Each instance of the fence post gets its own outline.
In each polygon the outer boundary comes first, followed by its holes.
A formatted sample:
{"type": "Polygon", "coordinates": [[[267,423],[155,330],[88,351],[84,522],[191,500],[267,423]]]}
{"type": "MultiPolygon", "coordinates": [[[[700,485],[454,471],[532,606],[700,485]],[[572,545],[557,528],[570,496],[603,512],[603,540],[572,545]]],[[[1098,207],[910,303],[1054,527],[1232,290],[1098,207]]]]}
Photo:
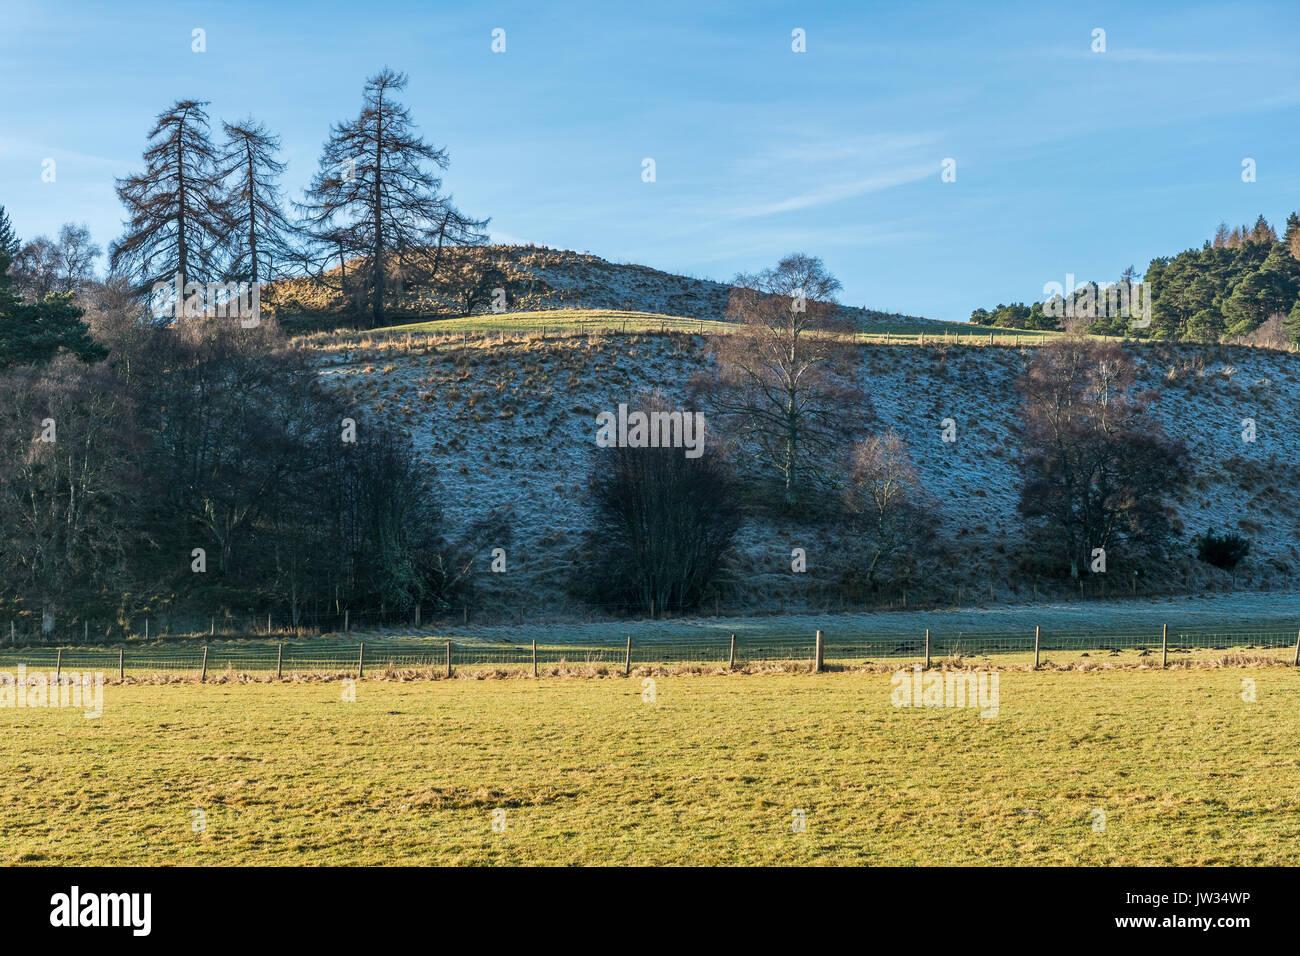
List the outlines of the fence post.
{"type": "Polygon", "coordinates": [[[56,654],[56,683],[59,682],[61,674],[61,658],[62,652],[61,648],[58,648],[56,654]]]}
{"type": "Polygon", "coordinates": [[[1167,667],[1167,624],[1162,626],[1162,668],[1167,667]]]}
{"type": "Polygon", "coordinates": [[[276,678],[277,680],[281,679],[282,673],[282,663],[283,643],[279,643],[277,651],[277,659],[276,678]]]}
{"type": "Polygon", "coordinates": [[[625,676],[630,676],[630,663],[631,641],[630,634],[627,638],[625,660],[625,676]]]}
{"type": "Polygon", "coordinates": [[[210,618],[210,636],[215,636],[215,618],[214,616],[210,618]]]}
{"type": "Polygon", "coordinates": [[[1040,627],[1036,625],[1035,630],[1034,655],[1034,668],[1036,671],[1039,667],[1040,635],[1040,627]]]}
{"type": "Polygon", "coordinates": [[[824,663],[824,634],[822,630],[816,630],[815,648],[814,673],[819,673],[823,671],[824,663]]]}
{"type": "Polygon", "coordinates": [[[931,664],[930,641],[930,629],[926,629],[925,634],[925,669],[929,669],[931,664]]]}
{"type": "Polygon", "coordinates": [[[358,680],[364,677],[364,642],[361,642],[359,650],[358,669],[358,680]]]}
{"type": "Polygon", "coordinates": [[[145,623],[145,628],[144,637],[147,642],[149,635],[149,620],[146,616],[145,623]]]}
{"type": "Polygon", "coordinates": [[[350,632],[350,610],[345,608],[344,615],[345,615],[344,630],[346,632],[350,632]]]}
{"type": "Polygon", "coordinates": [[[204,645],[203,650],[202,661],[201,682],[205,682],[206,678],[207,661],[208,653],[208,647],[204,645]]]}
{"type": "Polygon", "coordinates": [[[537,643],[535,637],[532,641],[532,661],[533,675],[536,679],[538,675],[537,650],[537,643]]]}
{"type": "Polygon", "coordinates": [[[1300,633],[1298,633],[1295,651],[1293,661],[1293,666],[1300,666],[1300,633]]]}
{"type": "Polygon", "coordinates": [[[15,624],[11,619],[10,626],[10,639],[11,647],[16,645],[15,628],[15,624]]]}
{"type": "Polygon", "coordinates": [[[271,613],[268,611],[267,618],[266,632],[269,637],[271,631],[271,613]]]}
{"type": "Polygon", "coordinates": [[[119,648],[119,683],[124,682],[124,648],[119,648]]]}
{"type": "Polygon", "coordinates": [[[734,670],[736,638],[733,632],[730,637],[730,647],[729,662],[728,666],[729,670],[734,670]]]}
{"type": "Polygon", "coordinates": [[[83,622],[83,643],[88,644],[88,619],[83,622]]]}
{"type": "Polygon", "coordinates": [[[449,639],[446,643],[446,676],[451,679],[452,676],[452,643],[449,639]]]}

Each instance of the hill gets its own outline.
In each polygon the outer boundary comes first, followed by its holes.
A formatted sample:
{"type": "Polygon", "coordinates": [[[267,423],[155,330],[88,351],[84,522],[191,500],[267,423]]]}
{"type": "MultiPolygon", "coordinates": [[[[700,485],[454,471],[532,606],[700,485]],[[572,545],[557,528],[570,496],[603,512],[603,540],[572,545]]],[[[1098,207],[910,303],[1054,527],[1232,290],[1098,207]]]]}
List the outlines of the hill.
{"type": "MultiPolygon", "coordinates": [[[[594,415],[651,390],[684,401],[686,382],[710,363],[703,337],[688,331],[605,331],[559,336],[532,331],[442,335],[398,330],[381,335],[314,336],[302,341],[316,351],[326,381],[346,391],[360,408],[389,414],[409,431],[427,459],[444,510],[455,525],[495,528],[476,543],[484,562],[494,546],[508,549],[510,574],[486,576],[484,604],[577,614],[564,589],[591,517],[586,507],[587,480],[594,456],[594,415]]],[[[878,429],[893,428],[909,444],[927,489],[938,498],[943,533],[952,548],[951,571],[910,596],[911,601],[1024,600],[1054,588],[1038,576],[1017,510],[1019,484],[1016,381],[1029,353],[1013,345],[954,345],[932,336],[925,345],[861,344],[860,386],[871,396],[878,429]],[[941,442],[941,420],[955,419],[960,437],[954,445],[941,442]]],[[[1237,575],[1238,584],[1284,585],[1300,560],[1300,437],[1284,427],[1300,400],[1296,355],[1261,348],[1131,343],[1166,430],[1190,447],[1196,480],[1178,508],[1184,556],[1175,567],[1143,577],[1143,591],[1227,586],[1227,575],[1196,560],[1193,539],[1211,529],[1237,532],[1252,540],[1252,553],[1237,575]],[[1258,440],[1243,442],[1240,422],[1249,417],[1257,422],[1258,440]]],[[[821,608],[842,560],[842,531],[768,517],[748,518],[731,570],[735,606],[750,609],[821,608]],[[809,573],[790,574],[790,549],[798,545],[808,550],[809,573]]],[[[1128,593],[1135,581],[1106,581],[1109,596],[1128,593]]]]}
{"type": "MultiPolygon", "coordinates": [[[[690,319],[723,320],[730,288],[722,282],[674,274],[641,265],[614,263],[590,254],[535,246],[496,246],[450,247],[428,252],[429,267],[390,277],[396,293],[390,307],[395,322],[410,322],[491,313],[491,289],[504,288],[506,293],[505,307],[510,313],[562,309],[646,312],[690,319]]],[[[286,328],[301,331],[365,324],[363,313],[344,292],[304,279],[288,279],[269,285],[262,299],[286,328]]],[[[895,323],[946,325],[938,320],[847,306],[842,311],[863,328],[895,323]]],[[[341,286],[340,275],[357,271],[353,262],[345,270],[337,267],[326,274],[332,286],[341,286]]]]}

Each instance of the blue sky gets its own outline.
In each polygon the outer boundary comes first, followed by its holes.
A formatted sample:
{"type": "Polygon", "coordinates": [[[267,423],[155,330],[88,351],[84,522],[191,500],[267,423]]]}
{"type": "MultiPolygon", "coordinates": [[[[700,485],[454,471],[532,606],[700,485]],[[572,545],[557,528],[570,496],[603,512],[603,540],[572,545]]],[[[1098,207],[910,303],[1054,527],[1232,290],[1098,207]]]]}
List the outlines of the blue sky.
{"type": "Polygon", "coordinates": [[[63,221],[86,222],[103,247],[121,230],[113,179],[141,167],[140,155],[155,115],[179,97],[208,99],[214,124],[252,114],[283,137],[287,193],[296,197],[313,170],[330,124],[356,114],[365,77],[387,64],[410,74],[406,102],[425,137],[451,152],[447,184],[466,213],[491,217],[496,240],[535,242],[720,280],[765,266],[795,249],[821,256],[844,284],[843,302],[957,320],[999,301],[1041,299],[1044,282],[1115,278],[1125,266],[1201,244],[1219,221],[1252,222],[1261,211],[1277,225],[1300,206],[1300,3],[1059,4],[1007,3],[384,3],[33,3],[0,0],[0,83],[8,92],[0,121],[0,197],[21,236],[55,232],[63,221]],[[191,52],[193,29],[206,30],[207,53],[191,52]],[[506,30],[506,53],[491,52],[491,31],[506,30]],[[793,29],[806,32],[807,53],[791,52],[793,29]],[[1093,29],[1106,30],[1106,53],[1092,53],[1093,29]],[[657,181],[642,182],[642,159],[655,159],[657,181]],[[1241,162],[1255,159],[1257,181],[1242,183],[1241,162]],[[57,161],[55,183],[41,182],[46,157],[57,161]],[[940,180],[946,158],[956,160],[956,182],[940,180]]]}

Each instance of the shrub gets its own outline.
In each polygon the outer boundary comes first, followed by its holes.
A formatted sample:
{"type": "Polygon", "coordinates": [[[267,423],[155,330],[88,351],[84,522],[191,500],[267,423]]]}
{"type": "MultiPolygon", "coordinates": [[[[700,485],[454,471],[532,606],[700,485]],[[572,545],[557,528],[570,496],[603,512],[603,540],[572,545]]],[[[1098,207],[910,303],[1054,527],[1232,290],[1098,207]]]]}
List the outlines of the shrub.
{"type": "Polygon", "coordinates": [[[1199,559],[1216,567],[1230,572],[1248,555],[1251,546],[1249,540],[1240,535],[1230,532],[1221,535],[1208,531],[1198,542],[1197,551],[1199,559]]]}

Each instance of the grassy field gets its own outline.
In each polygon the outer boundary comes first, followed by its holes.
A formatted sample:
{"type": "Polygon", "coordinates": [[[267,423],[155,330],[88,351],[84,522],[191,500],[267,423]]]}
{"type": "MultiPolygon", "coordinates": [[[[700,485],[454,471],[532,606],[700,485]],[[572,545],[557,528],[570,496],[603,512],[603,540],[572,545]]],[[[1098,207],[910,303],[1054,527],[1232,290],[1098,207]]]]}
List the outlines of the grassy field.
{"type": "MultiPolygon", "coordinates": [[[[466,336],[470,337],[532,335],[565,336],[605,333],[647,333],[665,331],[697,333],[726,333],[736,329],[736,323],[696,319],[642,312],[605,310],[558,309],[498,314],[483,314],[398,325],[362,332],[319,333],[305,339],[315,344],[325,341],[332,345],[404,339],[408,336],[466,336]]],[[[923,336],[925,341],[988,345],[991,331],[996,344],[1035,343],[1051,338],[1060,333],[1002,329],[987,329],[961,324],[900,321],[872,323],[857,336],[859,342],[918,343],[923,336]]]]}
{"type": "Polygon", "coordinates": [[[339,682],[107,687],[99,719],[68,710],[0,710],[9,746],[0,757],[0,828],[5,863],[113,864],[694,864],[1295,864],[1300,861],[1300,675],[1288,668],[1002,673],[998,716],[985,720],[973,709],[894,708],[887,673],[659,678],[650,703],[639,679],[358,683],[355,702],[344,702],[339,682]],[[1256,681],[1256,701],[1242,700],[1244,678],[1256,681]],[[805,812],[806,833],[791,830],[796,809],[805,812]],[[1106,831],[1094,832],[1095,808],[1106,812],[1106,831]],[[195,809],[205,812],[203,831],[194,832],[195,809]]]}

